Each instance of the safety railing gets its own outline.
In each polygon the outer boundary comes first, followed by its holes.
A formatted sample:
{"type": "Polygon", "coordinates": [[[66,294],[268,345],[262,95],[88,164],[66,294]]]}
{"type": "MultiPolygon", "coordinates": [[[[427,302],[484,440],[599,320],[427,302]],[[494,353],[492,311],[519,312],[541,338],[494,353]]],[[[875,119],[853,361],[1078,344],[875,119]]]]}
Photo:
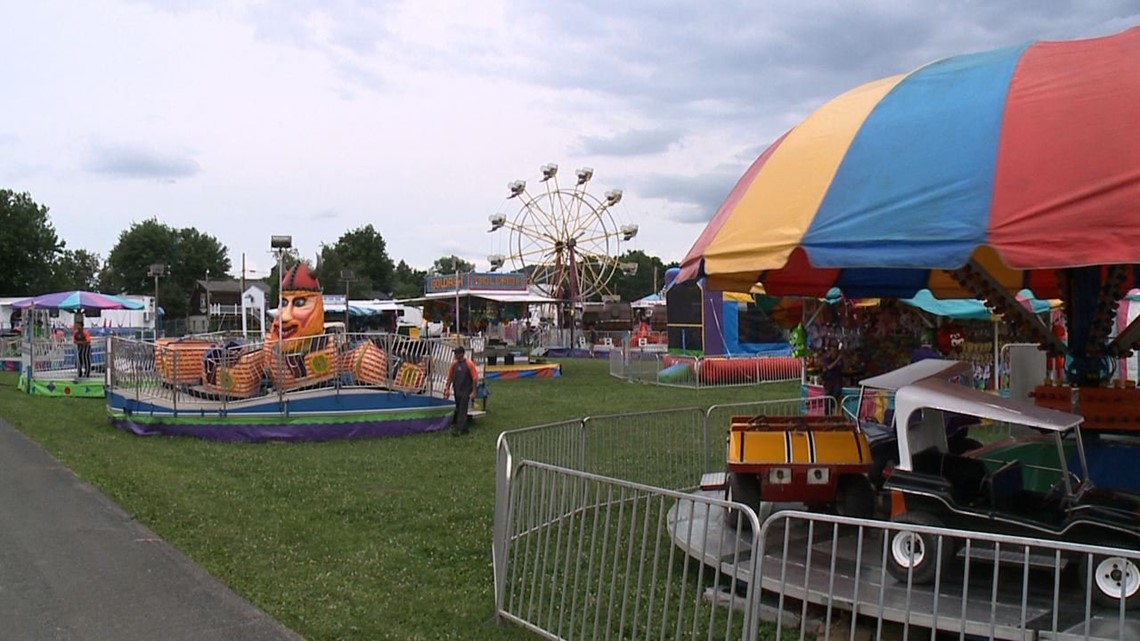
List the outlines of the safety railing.
{"type": "Polygon", "coordinates": [[[1130,608],[1140,597],[1140,551],[950,529],[935,515],[914,514],[895,521],[846,518],[827,514],[778,511],[761,524],[752,508],[725,500],[722,492],[691,491],[704,472],[723,471],[723,436],[733,415],[835,413],[835,399],[799,399],[714,406],[700,413],[701,430],[691,430],[689,410],[609,416],[570,421],[503,433],[499,438],[493,556],[497,616],[549,639],[755,639],[759,637],[780,639],[935,638],[938,631],[984,638],[1023,639],[1140,639],[1140,619],[1111,594],[1126,594],[1130,608]],[[726,524],[729,509],[743,516],[726,524]],[[701,453],[679,452],[687,444],[701,453]],[[703,446],[691,446],[697,431],[703,446]]]}
{"type": "Polygon", "coordinates": [[[0,337],[0,358],[11,359],[20,357],[21,353],[20,342],[21,338],[17,336],[0,337]]]}
{"type": "MultiPolygon", "coordinates": [[[[388,389],[408,394],[442,395],[450,362],[453,358],[454,340],[418,339],[389,334],[333,334],[263,342],[244,342],[225,335],[198,336],[152,343],[117,337],[112,339],[111,390],[141,400],[145,398],[197,404],[198,408],[224,412],[235,402],[288,393],[313,390],[388,389]]],[[[478,338],[465,341],[472,350],[483,350],[478,338]]]]}
{"type": "Polygon", "coordinates": [[[903,521],[870,520],[801,512],[775,512],[761,526],[753,552],[760,561],[751,579],[774,597],[774,639],[801,638],[806,634],[822,638],[857,638],[858,629],[872,638],[937,638],[937,632],[956,634],[956,638],[1031,639],[1131,639],[1140,634],[1140,619],[1130,613],[1124,600],[1111,599],[1103,593],[1140,592],[1140,551],[937,527],[937,517],[903,517],[903,521]]]}
{"type": "MultiPolygon", "coordinates": [[[[500,554],[504,560],[496,591],[499,616],[548,639],[755,639],[750,609],[741,614],[707,597],[735,580],[718,565],[692,564],[683,550],[673,544],[670,534],[670,515],[682,505],[690,512],[709,512],[712,507],[728,505],[719,499],[675,492],[528,461],[517,469],[509,497],[510,507],[500,554]]],[[[751,564],[747,545],[726,553],[725,562],[751,564]]],[[[755,528],[760,527],[753,514],[749,523],[755,528]]],[[[689,535],[708,534],[690,530],[689,535]]]]}
{"type": "MultiPolygon", "coordinates": [[[[78,376],[80,360],[79,348],[72,340],[70,336],[53,336],[30,338],[30,344],[17,343],[15,356],[21,356],[25,370],[30,370],[35,378],[44,379],[70,379],[78,376]]],[[[110,337],[93,336],[90,341],[88,354],[90,369],[88,376],[100,376],[105,372],[107,344],[110,337]]]]}
{"type": "Polygon", "coordinates": [[[710,357],[678,356],[623,348],[619,355],[615,349],[609,353],[611,375],[631,381],[661,385],[694,388],[717,388],[797,381],[802,380],[803,364],[802,359],[788,356],[722,356],[710,357]]]}

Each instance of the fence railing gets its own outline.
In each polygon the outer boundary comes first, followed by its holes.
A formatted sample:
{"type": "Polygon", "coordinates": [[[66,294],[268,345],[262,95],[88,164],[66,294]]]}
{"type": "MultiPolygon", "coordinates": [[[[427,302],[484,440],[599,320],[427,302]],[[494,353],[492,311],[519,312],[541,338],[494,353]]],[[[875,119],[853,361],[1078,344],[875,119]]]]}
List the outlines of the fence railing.
{"type": "MultiPolygon", "coordinates": [[[[14,356],[21,357],[25,370],[30,370],[34,378],[53,379],[75,378],[79,372],[79,348],[72,340],[70,336],[52,336],[31,338],[27,343],[16,342],[14,356]]],[[[89,376],[102,376],[105,370],[107,346],[110,337],[100,336],[93,336],[89,345],[90,372],[89,376]]]]}
{"type": "MultiPolygon", "coordinates": [[[[283,343],[254,341],[245,342],[226,334],[208,334],[152,343],[117,337],[111,338],[111,390],[139,399],[164,400],[176,405],[195,400],[223,413],[234,402],[304,390],[368,388],[394,390],[409,394],[442,396],[449,366],[453,358],[454,340],[416,339],[394,334],[335,334],[289,339],[283,343]]],[[[482,339],[468,338],[466,342],[481,367],[482,339]]]]}
{"type": "Polygon", "coordinates": [[[19,358],[21,354],[20,342],[21,338],[17,336],[0,337],[0,358],[19,358]]]}
{"type": "Polygon", "coordinates": [[[1140,620],[1119,602],[1105,606],[1096,592],[1116,585],[1140,600],[1140,551],[948,529],[929,519],[902,522],[847,518],[825,514],[778,511],[761,523],[751,507],[727,501],[721,492],[691,491],[704,473],[724,471],[724,436],[733,415],[835,413],[835,399],[795,399],[713,406],[702,412],[678,410],[589,418],[506,432],[499,438],[493,556],[497,616],[549,639],[757,639],[762,627],[768,639],[936,638],[938,629],[958,636],[1012,639],[1140,639],[1140,620]],[[737,510],[743,517],[726,526],[726,510],[737,510]]]}
{"type": "Polygon", "coordinates": [[[720,388],[802,380],[803,366],[802,359],[788,356],[722,356],[708,357],[678,356],[627,348],[610,350],[609,354],[610,372],[611,376],[637,382],[669,386],[696,388],[720,388]]]}

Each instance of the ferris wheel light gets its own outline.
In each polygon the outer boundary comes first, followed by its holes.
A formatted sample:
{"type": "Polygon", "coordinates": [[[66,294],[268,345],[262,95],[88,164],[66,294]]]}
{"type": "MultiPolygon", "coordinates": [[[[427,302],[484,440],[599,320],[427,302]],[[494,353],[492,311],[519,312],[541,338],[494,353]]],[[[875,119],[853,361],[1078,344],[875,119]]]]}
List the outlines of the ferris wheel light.
{"type": "Polygon", "coordinates": [[[577,185],[582,186],[591,179],[594,171],[593,168],[588,167],[584,167],[576,170],[577,180],[577,185]]]}
{"type": "Polygon", "coordinates": [[[522,180],[518,180],[508,183],[508,188],[511,193],[508,199],[518,196],[524,192],[526,187],[526,182],[522,180]]]}
{"type": "Polygon", "coordinates": [[[607,203],[610,205],[614,205],[621,201],[623,195],[623,191],[619,189],[608,191],[604,193],[607,203]]]}
{"type": "Polygon", "coordinates": [[[505,257],[500,254],[497,254],[488,256],[488,260],[490,264],[490,270],[493,272],[499,269],[504,266],[505,261],[505,257]]]}
{"type": "Polygon", "coordinates": [[[629,241],[633,239],[637,234],[639,229],[637,225],[633,224],[621,226],[620,231],[623,236],[623,241],[629,241]]]}
{"type": "Polygon", "coordinates": [[[491,224],[491,228],[488,232],[493,232],[501,228],[505,225],[506,220],[506,216],[502,214],[493,214],[488,217],[491,224]]]}
{"type": "Polygon", "coordinates": [[[544,165],[540,168],[540,170],[543,176],[542,181],[543,182],[555,177],[557,173],[558,169],[558,165],[553,163],[548,164],[544,165]]]}

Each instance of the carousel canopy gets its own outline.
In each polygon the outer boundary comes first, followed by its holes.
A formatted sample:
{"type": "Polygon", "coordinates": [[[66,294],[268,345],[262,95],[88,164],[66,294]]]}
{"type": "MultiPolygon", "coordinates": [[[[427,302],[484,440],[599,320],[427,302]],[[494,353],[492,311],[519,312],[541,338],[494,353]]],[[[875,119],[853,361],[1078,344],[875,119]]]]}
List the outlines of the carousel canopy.
{"type": "Polygon", "coordinates": [[[1040,42],[946,59],[907,73],[862,85],[830,101],[772,144],[751,164],[682,262],[681,280],[705,277],[714,289],[745,291],[760,280],[769,294],[823,295],[835,285],[850,297],[883,296],[908,297],[925,288],[940,297],[976,297],[948,272],[972,262],[1010,294],[1029,287],[1039,297],[1059,296],[1056,268],[1140,263],[1140,116],[1140,27],[1110,37],[1068,42],[1040,42]]]}
{"type": "Polygon", "coordinates": [[[56,309],[65,311],[94,310],[114,310],[118,309],[139,310],[144,308],[143,304],[112,295],[86,291],[76,290],[46,294],[14,302],[11,306],[16,309],[56,309]]]}

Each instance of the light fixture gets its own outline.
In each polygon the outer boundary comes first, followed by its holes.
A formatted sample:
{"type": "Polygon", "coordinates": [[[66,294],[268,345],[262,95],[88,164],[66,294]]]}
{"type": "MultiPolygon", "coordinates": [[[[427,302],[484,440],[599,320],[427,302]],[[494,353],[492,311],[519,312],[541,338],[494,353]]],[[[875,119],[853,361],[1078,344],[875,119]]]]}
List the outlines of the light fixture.
{"type": "Polygon", "coordinates": [[[273,235],[271,238],[271,249],[290,249],[292,246],[292,239],[290,235],[273,235]]]}
{"type": "Polygon", "coordinates": [[[159,277],[165,275],[165,265],[161,263],[150,264],[148,271],[148,277],[159,277]]]}
{"type": "Polygon", "coordinates": [[[543,176],[542,181],[543,182],[555,177],[557,173],[558,169],[558,165],[553,163],[548,164],[544,165],[540,168],[540,170],[543,176]]]}
{"type": "Polygon", "coordinates": [[[629,241],[633,239],[637,234],[639,229],[636,224],[631,224],[629,225],[625,225],[620,228],[624,241],[629,241]]]}
{"type": "Polygon", "coordinates": [[[518,196],[524,192],[526,187],[526,182],[522,180],[518,180],[508,183],[508,189],[511,193],[508,199],[518,196]]]}
{"type": "Polygon", "coordinates": [[[488,260],[490,264],[491,271],[493,272],[503,267],[505,261],[505,257],[500,254],[496,254],[488,256],[488,260]]]}
{"type": "Polygon", "coordinates": [[[634,262],[630,262],[626,263],[619,263],[618,266],[619,268],[625,276],[633,276],[637,274],[638,268],[638,263],[634,262]]]}
{"type": "Polygon", "coordinates": [[[589,167],[584,167],[576,170],[577,180],[577,185],[582,186],[591,179],[593,175],[594,170],[589,167]]]}
{"type": "Polygon", "coordinates": [[[616,189],[609,191],[605,192],[605,197],[608,205],[614,205],[621,201],[623,193],[621,189],[616,189]]]}
{"type": "Polygon", "coordinates": [[[505,225],[506,220],[506,216],[502,214],[493,214],[488,217],[491,224],[491,228],[488,232],[493,232],[501,228],[505,225]]]}

